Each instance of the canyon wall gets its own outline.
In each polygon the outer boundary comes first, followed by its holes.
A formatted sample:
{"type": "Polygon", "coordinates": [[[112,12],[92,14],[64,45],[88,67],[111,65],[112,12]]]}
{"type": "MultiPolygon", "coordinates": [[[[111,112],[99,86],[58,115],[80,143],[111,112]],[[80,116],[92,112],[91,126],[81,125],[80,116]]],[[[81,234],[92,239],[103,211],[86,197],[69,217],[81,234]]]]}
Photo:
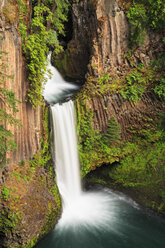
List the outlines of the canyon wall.
{"type": "MultiPolygon", "coordinates": [[[[9,129],[14,135],[14,139],[17,145],[17,152],[8,152],[7,156],[10,160],[10,166],[15,163],[17,163],[22,160],[29,160],[41,147],[41,141],[42,119],[42,111],[40,107],[34,109],[33,106],[26,101],[27,97],[28,82],[27,77],[27,70],[26,66],[22,52],[21,42],[21,38],[18,29],[18,18],[15,17],[15,21],[12,24],[8,21],[6,21],[3,11],[4,6],[9,2],[6,1],[1,1],[0,31],[1,39],[0,49],[6,52],[5,59],[8,65],[8,68],[6,68],[6,75],[14,75],[14,80],[7,80],[5,84],[5,88],[11,90],[15,93],[16,98],[22,102],[17,104],[18,111],[15,115],[16,119],[20,120],[22,127],[10,126],[6,123],[6,129],[9,129]]],[[[3,104],[2,101],[0,104],[3,104]]],[[[11,110],[7,110],[8,112],[11,110]]]]}
{"type": "MultiPolygon", "coordinates": [[[[79,79],[85,78],[86,84],[87,86],[90,78],[97,80],[99,76],[109,73],[113,80],[121,80],[124,75],[130,71],[130,63],[128,56],[124,56],[129,50],[129,26],[124,7],[124,1],[94,0],[86,1],[88,0],[80,1],[77,5],[76,0],[72,5],[73,27],[73,38],[68,44],[65,54],[62,54],[60,59],[67,61],[67,67],[59,67],[64,76],[68,76],[79,79]]],[[[94,113],[93,122],[94,128],[101,131],[105,131],[110,117],[114,116],[116,120],[120,123],[122,130],[122,136],[124,140],[130,137],[130,127],[140,130],[145,125],[145,121],[149,119],[156,119],[158,113],[163,112],[165,107],[164,103],[158,98],[152,90],[147,89],[142,98],[138,103],[134,103],[128,100],[125,100],[120,94],[110,91],[105,94],[97,94],[94,96],[90,96],[87,88],[87,106],[94,113]]],[[[163,37],[163,33],[158,33],[152,32],[148,35],[146,35],[144,43],[141,47],[132,47],[133,53],[130,62],[136,64],[141,63],[145,66],[149,65],[151,61],[155,59],[163,50],[163,45],[161,41],[163,37]]],[[[97,92],[97,83],[96,81],[95,86],[97,92]]]]}

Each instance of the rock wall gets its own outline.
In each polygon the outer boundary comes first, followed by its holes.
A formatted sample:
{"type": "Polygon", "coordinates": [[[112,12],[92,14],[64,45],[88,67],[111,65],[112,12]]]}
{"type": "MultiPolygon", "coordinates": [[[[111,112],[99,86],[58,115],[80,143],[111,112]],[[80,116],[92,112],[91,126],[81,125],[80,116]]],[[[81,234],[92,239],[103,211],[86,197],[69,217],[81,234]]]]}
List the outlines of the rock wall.
{"type": "MultiPolygon", "coordinates": [[[[15,141],[17,145],[17,151],[13,152],[7,152],[8,164],[4,169],[0,169],[0,247],[4,248],[13,247],[24,247],[29,248],[34,246],[38,240],[48,233],[53,228],[59,217],[61,212],[61,202],[59,193],[55,181],[53,173],[49,171],[48,167],[52,169],[51,161],[48,159],[49,154],[47,150],[46,155],[41,154],[41,137],[48,143],[48,131],[45,123],[47,120],[43,120],[45,109],[38,106],[35,110],[32,105],[26,101],[27,92],[29,85],[27,77],[27,67],[22,53],[21,38],[18,29],[18,7],[15,1],[2,0],[0,3],[0,50],[5,51],[7,55],[4,55],[5,60],[8,64],[8,68],[6,68],[6,75],[14,75],[14,80],[7,79],[3,87],[14,92],[16,98],[22,102],[17,104],[18,111],[15,115],[16,119],[20,120],[22,126],[20,127],[14,125],[10,126],[7,122],[4,127],[13,133],[15,141]],[[28,162],[36,153],[33,163],[28,162]],[[45,163],[49,161],[49,166],[45,163]],[[46,156],[46,162],[44,156],[46,156]]],[[[6,104],[1,101],[0,108],[5,108],[8,114],[11,110],[7,108],[6,104]]],[[[27,0],[26,3],[29,9],[31,1],[27,0]]]]}
{"type": "MultiPolygon", "coordinates": [[[[73,37],[68,45],[67,52],[69,51],[70,56],[68,60],[69,65],[68,68],[70,74],[72,73],[78,75],[78,71],[82,76],[82,73],[86,73],[87,69],[80,72],[80,68],[84,68],[90,64],[90,73],[96,74],[102,72],[114,72],[120,76],[125,70],[129,68],[129,61],[122,56],[127,52],[129,41],[129,26],[121,0],[95,0],[85,1],[80,0],[79,3],[73,0],[72,7],[73,29],[73,37]]],[[[155,31],[145,38],[144,45],[137,49],[133,47],[134,57],[134,62],[138,63],[141,62],[146,65],[160,53],[163,49],[163,45],[161,41],[163,37],[163,33],[156,34],[155,31]]]]}
{"type": "Polygon", "coordinates": [[[10,165],[17,163],[22,160],[29,160],[41,147],[41,141],[42,119],[42,112],[40,107],[34,109],[30,103],[26,102],[26,97],[28,86],[26,67],[22,53],[21,43],[21,39],[18,30],[18,20],[15,19],[14,23],[11,24],[5,17],[3,14],[3,8],[8,2],[4,0],[0,2],[1,15],[0,20],[0,33],[1,39],[0,50],[4,51],[6,52],[5,59],[9,66],[6,70],[6,75],[14,75],[14,80],[7,80],[5,88],[12,90],[15,94],[16,98],[22,102],[18,105],[17,103],[18,111],[14,117],[21,121],[22,127],[10,126],[6,124],[6,128],[10,130],[14,135],[14,139],[17,144],[18,148],[16,152],[8,152],[7,156],[10,160],[10,165]]]}
{"type": "MultiPolygon", "coordinates": [[[[129,26],[123,5],[121,0],[95,0],[85,1],[80,0],[78,4],[76,2],[72,4],[73,16],[73,38],[69,43],[66,52],[71,54],[68,60],[68,74],[76,74],[78,78],[79,69],[83,67],[84,78],[85,76],[88,85],[88,76],[95,78],[105,73],[109,73],[113,77],[120,79],[126,73],[130,70],[130,60],[123,54],[127,53],[129,45],[129,26]],[[70,48],[74,46],[74,50],[70,48]]],[[[164,111],[165,105],[153,92],[154,91],[147,90],[143,96],[141,101],[135,104],[122,98],[121,95],[110,92],[105,95],[100,94],[100,96],[90,97],[87,101],[88,106],[94,114],[93,124],[94,128],[103,131],[106,129],[108,121],[113,115],[122,127],[122,137],[125,139],[129,138],[130,134],[130,128],[132,127],[140,130],[144,126],[148,119],[153,119],[157,118],[157,113],[164,111]]],[[[162,39],[163,34],[151,33],[145,37],[144,45],[140,47],[133,47],[132,63],[136,65],[140,62],[147,66],[154,59],[158,56],[163,49],[162,39]]]]}
{"type": "Polygon", "coordinates": [[[121,135],[122,139],[128,139],[133,136],[131,130],[137,130],[137,132],[144,128],[146,128],[149,123],[158,118],[158,113],[162,113],[165,108],[165,104],[152,92],[147,92],[143,94],[143,99],[136,104],[124,99],[118,94],[108,95],[101,97],[95,97],[91,100],[87,100],[87,105],[93,114],[93,125],[94,129],[104,131],[107,129],[108,122],[112,116],[115,118],[120,125],[122,130],[121,135]]]}

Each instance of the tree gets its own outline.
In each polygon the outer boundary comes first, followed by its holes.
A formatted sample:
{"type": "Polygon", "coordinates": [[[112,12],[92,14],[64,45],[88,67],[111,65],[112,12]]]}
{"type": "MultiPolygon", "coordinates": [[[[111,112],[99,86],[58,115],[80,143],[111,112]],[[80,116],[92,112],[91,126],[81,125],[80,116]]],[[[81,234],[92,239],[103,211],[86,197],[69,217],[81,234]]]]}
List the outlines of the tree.
{"type": "Polygon", "coordinates": [[[103,136],[104,143],[107,145],[111,145],[119,142],[121,137],[121,128],[119,124],[115,119],[114,117],[111,117],[108,123],[108,127],[106,132],[103,136]]]}

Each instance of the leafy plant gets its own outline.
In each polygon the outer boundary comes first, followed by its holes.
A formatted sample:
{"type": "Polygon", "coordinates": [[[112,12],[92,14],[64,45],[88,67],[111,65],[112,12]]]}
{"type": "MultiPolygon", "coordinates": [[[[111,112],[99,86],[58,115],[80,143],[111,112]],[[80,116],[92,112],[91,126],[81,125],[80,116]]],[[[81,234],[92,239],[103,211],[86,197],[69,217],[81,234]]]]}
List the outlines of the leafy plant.
{"type": "Polygon", "coordinates": [[[165,99],[165,78],[160,78],[160,79],[156,81],[160,82],[155,86],[154,91],[160,98],[165,99]]]}
{"type": "Polygon", "coordinates": [[[42,104],[42,87],[46,79],[46,74],[48,73],[46,64],[48,52],[50,46],[54,50],[56,54],[62,51],[62,47],[59,43],[58,34],[64,35],[64,26],[63,22],[67,21],[67,16],[69,5],[69,1],[67,0],[64,1],[54,0],[39,1],[37,2],[33,0],[33,8],[32,19],[30,24],[28,27],[28,22],[26,21],[28,12],[25,4],[23,0],[17,0],[19,8],[19,31],[21,35],[22,41],[22,46],[23,50],[27,63],[28,70],[29,76],[28,76],[30,83],[30,88],[28,92],[28,99],[33,105],[35,107],[42,104]]]}
{"type": "Polygon", "coordinates": [[[6,200],[8,199],[9,195],[9,191],[7,187],[5,185],[2,189],[1,193],[3,198],[6,200]]]}
{"type": "Polygon", "coordinates": [[[120,92],[124,99],[128,99],[134,102],[138,102],[143,94],[146,88],[145,83],[145,79],[138,71],[134,70],[127,76],[126,77],[126,83],[125,88],[120,91],[120,92]]]}

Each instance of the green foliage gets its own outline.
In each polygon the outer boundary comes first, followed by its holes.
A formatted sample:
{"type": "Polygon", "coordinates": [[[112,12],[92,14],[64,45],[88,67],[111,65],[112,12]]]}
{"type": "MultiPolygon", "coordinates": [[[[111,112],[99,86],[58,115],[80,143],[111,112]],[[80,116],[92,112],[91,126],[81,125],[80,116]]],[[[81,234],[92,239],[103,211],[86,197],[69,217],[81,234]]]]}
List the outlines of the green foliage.
{"type": "Polygon", "coordinates": [[[103,136],[104,143],[109,146],[110,145],[115,144],[119,142],[121,137],[121,130],[120,126],[117,121],[116,121],[114,117],[111,117],[108,123],[108,127],[106,132],[103,136]]]}
{"type": "Polygon", "coordinates": [[[124,99],[128,99],[133,102],[138,102],[143,94],[146,88],[145,83],[145,79],[137,70],[133,70],[127,77],[126,75],[126,84],[124,88],[120,92],[124,99]]]}
{"type": "Polygon", "coordinates": [[[43,84],[46,80],[45,75],[48,73],[46,64],[49,47],[53,48],[56,54],[63,50],[59,43],[58,38],[58,34],[64,34],[64,26],[63,22],[67,21],[67,16],[69,5],[69,1],[65,0],[53,0],[41,1],[37,2],[33,0],[33,16],[29,27],[26,21],[27,13],[26,5],[23,0],[17,0],[19,8],[19,31],[21,35],[22,41],[22,46],[23,50],[27,63],[28,70],[29,76],[28,76],[30,83],[30,88],[28,92],[28,99],[33,105],[35,107],[42,104],[42,90],[43,84]]]}
{"type": "MultiPolygon", "coordinates": [[[[143,189],[148,194],[152,194],[152,197],[156,199],[157,203],[155,206],[159,211],[163,209],[165,210],[165,200],[162,196],[162,190],[165,186],[165,165],[164,167],[165,161],[165,144],[164,140],[165,134],[160,124],[160,130],[152,129],[147,130],[143,128],[139,134],[139,138],[135,137],[132,141],[132,149],[131,153],[129,153],[123,158],[119,164],[112,168],[109,174],[110,178],[114,180],[115,184],[121,184],[125,187],[131,187],[139,189],[143,189]]],[[[128,144],[127,143],[124,149],[127,149],[128,144]]]]}
{"type": "Polygon", "coordinates": [[[163,51],[156,60],[152,61],[151,63],[151,67],[153,71],[154,71],[157,76],[154,81],[155,85],[154,91],[160,98],[164,100],[165,98],[165,79],[164,75],[165,67],[165,52],[163,51]]]}
{"type": "Polygon", "coordinates": [[[142,150],[141,148],[145,148],[143,147],[135,147],[134,153],[134,157],[131,154],[121,161],[121,164],[116,167],[111,173],[110,171],[110,176],[114,179],[116,183],[121,183],[125,186],[135,187],[138,186],[148,186],[155,184],[160,183],[164,180],[163,177],[165,176],[164,163],[164,158],[165,154],[164,151],[165,145],[161,144],[155,144],[155,146],[153,147],[148,147],[142,150]]]}
{"type": "Polygon", "coordinates": [[[57,30],[59,34],[61,34],[65,35],[64,30],[64,22],[68,21],[67,20],[67,18],[69,7],[69,1],[67,0],[47,0],[47,1],[49,5],[56,4],[56,10],[53,14],[52,21],[53,27],[54,25],[55,30],[57,30]]]}
{"type": "Polygon", "coordinates": [[[81,105],[77,105],[77,111],[79,106],[80,108],[80,109],[77,113],[78,125],[77,130],[79,139],[78,144],[79,154],[80,158],[81,170],[82,175],[83,175],[87,174],[90,170],[91,165],[90,161],[92,158],[93,160],[96,155],[95,149],[96,151],[98,147],[97,146],[99,138],[100,138],[97,131],[93,129],[92,124],[92,114],[86,107],[85,102],[82,102],[81,105]]]}
{"type": "Polygon", "coordinates": [[[101,75],[100,76],[98,79],[97,83],[100,85],[101,84],[108,83],[110,79],[110,74],[108,73],[101,75]]]}
{"type": "Polygon", "coordinates": [[[160,115],[159,113],[159,120],[157,121],[157,125],[158,129],[162,132],[163,135],[165,132],[165,114],[161,113],[160,115]]]}
{"type": "Polygon", "coordinates": [[[88,177],[88,181],[87,179],[88,183],[93,183],[102,185],[106,186],[107,184],[105,180],[99,178],[91,177],[89,179],[88,177]]]}
{"type": "Polygon", "coordinates": [[[157,59],[151,62],[151,66],[153,69],[154,70],[157,72],[161,72],[160,73],[165,70],[165,51],[161,53],[157,59]]]}
{"type": "Polygon", "coordinates": [[[127,14],[127,16],[131,25],[131,41],[135,42],[136,40],[137,45],[141,46],[144,42],[145,37],[146,33],[146,21],[147,23],[146,9],[144,5],[139,3],[134,2],[133,6],[130,8],[127,14]]]}
{"type": "Polygon", "coordinates": [[[155,86],[154,91],[159,97],[165,100],[165,78],[160,78],[159,81],[159,83],[155,86]]]}
{"type": "Polygon", "coordinates": [[[3,199],[7,200],[9,195],[9,191],[7,187],[5,186],[3,187],[2,188],[2,192],[1,192],[3,199]]]}
{"type": "Polygon", "coordinates": [[[158,76],[157,74],[156,65],[154,68],[150,66],[146,66],[146,67],[141,63],[135,66],[134,62],[131,59],[132,55],[132,51],[130,49],[127,54],[126,53],[124,57],[128,59],[131,66],[130,70],[126,71],[120,78],[117,74],[110,74],[108,73],[100,75],[97,79],[91,76],[88,77],[88,81],[86,83],[83,87],[81,91],[77,94],[76,98],[81,100],[86,99],[90,99],[90,97],[93,97],[105,95],[111,93],[117,93],[121,94],[124,99],[127,99],[135,103],[141,100],[143,94],[147,88],[148,87],[152,88],[152,85],[158,81],[160,77],[160,72],[158,76]]]}
{"type": "Polygon", "coordinates": [[[80,161],[81,169],[81,175],[83,176],[92,170],[94,170],[97,166],[101,166],[102,163],[112,163],[120,160],[125,154],[130,151],[123,150],[123,153],[121,144],[113,141],[114,135],[119,141],[120,135],[120,128],[117,122],[113,123],[113,118],[110,123],[110,130],[107,131],[110,132],[106,135],[104,132],[103,136],[99,131],[95,130],[92,125],[93,123],[93,116],[91,112],[87,107],[85,101],[78,102],[77,100],[76,105],[77,114],[77,118],[78,126],[77,124],[78,136],[78,145],[80,161]],[[109,143],[108,136],[111,137],[109,143]],[[111,140],[114,144],[112,146],[111,140]]]}
{"type": "Polygon", "coordinates": [[[9,0],[8,2],[4,2],[2,9],[3,15],[5,16],[5,20],[11,24],[13,24],[16,18],[16,8],[15,4],[13,0],[9,0]]]}
{"type": "Polygon", "coordinates": [[[129,9],[128,9],[127,13],[127,17],[131,25],[131,36],[130,40],[132,44],[135,43],[139,46],[143,45],[145,37],[146,32],[148,28],[159,31],[164,28],[165,22],[165,2],[162,0],[137,0],[135,3],[135,0],[129,9]]]}
{"type": "Polygon", "coordinates": [[[16,228],[16,226],[19,222],[21,220],[21,216],[20,213],[16,212],[14,213],[10,211],[4,207],[3,206],[0,214],[0,232],[2,232],[10,234],[11,230],[16,228]]]}
{"type": "Polygon", "coordinates": [[[8,80],[13,80],[13,76],[11,75],[6,74],[6,69],[7,71],[8,66],[5,60],[5,56],[7,53],[3,51],[0,51],[0,100],[2,103],[0,110],[0,167],[4,166],[6,162],[6,152],[8,151],[12,151],[16,150],[17,146],[15,142],[12,139],[13,136],[11,132],[5,128],[5,123],[7,123],[11,125],[15,125],[19,126],[21,125],[19,120],[15,119],[14,114],[18,111],[17,107],[17,103],[21,103],[15,97],[15,96],[14,92],[5,88],[5,84],[6,84],[8,80]],[[8,112],[5,110],[8,109],[8,112]]]}

